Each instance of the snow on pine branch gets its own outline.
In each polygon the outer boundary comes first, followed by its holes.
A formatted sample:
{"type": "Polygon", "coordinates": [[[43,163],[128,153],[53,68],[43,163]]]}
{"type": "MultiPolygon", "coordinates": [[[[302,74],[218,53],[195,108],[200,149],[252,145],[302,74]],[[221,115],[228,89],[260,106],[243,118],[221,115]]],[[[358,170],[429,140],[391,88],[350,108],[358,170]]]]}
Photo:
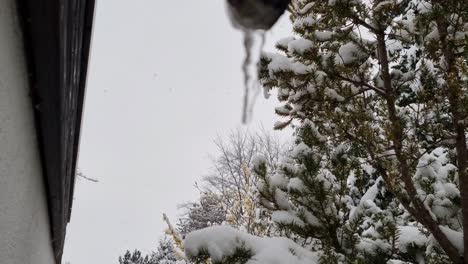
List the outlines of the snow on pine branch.
{"type": "Polygon", "coordinates": [[[291,240],[283,237],[264,238],[251,235],[235,229],[229,226],[215,226],[192,232],[185,237],[184,245],[188,258],[196,259],[202,257],[210,257],[213,263],[229,263],[225,261],[236,259],[236,263],[257,264],[316,264],[319,260],[318,254],[302,248],[291,240]]]}

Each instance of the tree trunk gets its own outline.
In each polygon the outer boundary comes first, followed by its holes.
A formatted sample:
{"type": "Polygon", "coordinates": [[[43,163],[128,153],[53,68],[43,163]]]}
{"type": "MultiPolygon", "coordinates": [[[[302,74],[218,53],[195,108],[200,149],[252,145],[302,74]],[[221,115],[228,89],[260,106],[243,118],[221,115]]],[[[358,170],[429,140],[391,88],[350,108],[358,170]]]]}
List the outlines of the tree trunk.
{"type": "Polygon", "coordinates": [[[376,32],[378,51],[377,49],[379,62],[381,66],[381,73],[384,84],[385,96],[387,104],[389,119],[392,124],[392,130],[390,134],[396,157],[400,165],[400,175],[401,179],[405,185],[405,190],[410,199],[410,203],[401,202],[406,208],[424,227],[428,229],[453,263],[462,263],[457,248],[450,242],[445,234],[431,216],[422,202],[417,196],[417,191],[413,183],[408,163],[402,149],[403,135],[403,128],[400,119],[397,114],[395,104],[395,97],[391,81],[389,65],[385,40],[385,35],[384,31],[376,32]]]}
{"type": "Polygon", "coordinates": [[[466,113],[463,112],[464,105],[463,104],[462,99],[464,95],[460,85],[462,84],[458,74],[457,64],[457,59],[453,50],[454,44],[447,40],[448,32],[448,23],[443,15],[441,15],[436,19],[437,27],[439,33],[441,45],[445,59],[446,65],[446,78],[447,82],[446,89],[447,96],[450,104],[450,111],[452,115],[456,142],[457,162],[461,200],[462,213],[463,219],[464,263],[468,263],[468,153],[465,135],[466,126],[464,122],[466,118],[466,113]]]}

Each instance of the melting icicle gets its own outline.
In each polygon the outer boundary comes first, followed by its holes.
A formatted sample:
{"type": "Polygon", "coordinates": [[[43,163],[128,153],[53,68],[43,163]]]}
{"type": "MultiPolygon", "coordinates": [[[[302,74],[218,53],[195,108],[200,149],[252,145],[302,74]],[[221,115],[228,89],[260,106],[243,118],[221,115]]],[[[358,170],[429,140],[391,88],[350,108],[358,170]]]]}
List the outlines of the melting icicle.
{"type": "Polygon", "coordinates": [[[245,57],[242,66],[242,70],[244,77],[244,95],[242,117],[242,121],[244,124],[248,123],[251,119],[256,99],[261,88],[258,79],[256,66],[261,53],[265,44],[265,31],[260,31],[244,30],[244,41],[245,57]],[[255,43],[259,36],[260,42],[259,49],[257,53],[255,53],[255,43]]]}
{"type": "Polygon", "coordinates": [[[244,77],[244,98],[243,102],[242,121],[244,124],[247,122],[248,114],[249,97],[249,93],[250,87],[249,87],[252,76],[249,70],[249,66],[251,65],[252,58],[251,60],[252,53],[253,41],[254,41],[253,36],[251,31],[245,29],[244,34],[244,42],[245,56],[244,61],[242,67],[242,69],[244,77]]]}
{"type": "Polygon", "coordinates": [[[255,86],[254,82],[256,79],[252,80],[252,75],[252,70],[253,58],[252,60],[254,43],[255,39],[252,31],[245,30],[244,33],[244,40],[245,58],[242,67],[244,78],[244,96],[242,116],[242,123],[246,124],[250,119],[252,115],[252,108],[253,102],[252,98],[255,93],[254,86],[255,86]]]}
{"type": "MultiPolygon", "coordinates": [[[[242,120],[244,124],[250,121],[252,114],[255,101],[260,89],[260,85],[258,81],[256,65],[257,61],[253,59],[254,53],[255,35],[259,35],[261,41],[259,47],[259,51],[256,57],[258,59],[265,43],[265,31],[270,29],[284,12],[291,0],[227,0],[227,7],[229,16],[234,27],[244,31],[244,46],[246,55],[242,67],[242,71],[244,75],[244,94],[242,120]]],[[[269,96],[268,91],[264,91],[265,98],[269,96]]]]}

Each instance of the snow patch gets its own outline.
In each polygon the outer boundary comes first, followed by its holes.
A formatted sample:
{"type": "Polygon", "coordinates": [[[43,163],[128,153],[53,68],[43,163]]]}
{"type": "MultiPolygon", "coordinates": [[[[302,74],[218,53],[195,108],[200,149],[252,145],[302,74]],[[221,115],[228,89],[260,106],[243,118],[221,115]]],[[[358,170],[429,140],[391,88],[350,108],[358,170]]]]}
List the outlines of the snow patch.
{"type": "Polygon", "coordinates": [[[424,247],[428,242],[428,238],[422,233],[421,232],[418,227],[414,226],[401,226],[399,227],[400,235],[398,241],[398,247],[401,252],[407,253],[408,251],[408,247],[413,246],[424,247]]]}
{"type": "Polygon", "coordinates": [[[234,255],[239,248],[247,251],[251,254],[250,260],[245,263],[248,264],[317,264],[319,260],[318,254],[307,250],[294,243],[293,241],[286,238],[279,237],[267,238],[256,237],[240,231],[228,226],[218,226],[207,228],[189,233],[186,237],[184,244],[185,249],[188,256],[194,257],[206,252],[211,257],[213,261],[221,261],[226,257],[234,255]]]}

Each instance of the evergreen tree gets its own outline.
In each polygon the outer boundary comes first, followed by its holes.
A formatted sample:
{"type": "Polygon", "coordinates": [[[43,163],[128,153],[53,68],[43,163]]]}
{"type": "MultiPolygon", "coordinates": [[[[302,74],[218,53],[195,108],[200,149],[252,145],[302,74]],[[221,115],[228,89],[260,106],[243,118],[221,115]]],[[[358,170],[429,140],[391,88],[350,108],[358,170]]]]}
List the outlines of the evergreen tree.
{"type": "MultiPolygon", "coordinates": [[[[467,147],[468,101],[467,53],[468,49],[468,1],[416,0],[332,0],[328,1],[296,0],[290,6],[291,18],[296,36],[280,40],[277,45],[280,53],[264,53],[259,64],[259,77],[266,92],[275,89],[282,104],[274,110],[285,119],[274,126],[278,129],[294,124],[296,141],[292,156],[275,169],[270,169],[267,161],[259,156],[253,164],[253,171],[261,180],[257,185],[262,205],[269,210],[285,237],[319,255],[305,260],[298,249],[292,249],[291,263],[468,263],[468,154],[467,147]]],[[[187,255],[197,258],[205,254],[221,264],[241,256],[240,264],[254,258],[260,263],[269,263],[252,241],[258,239],[234,233],[237,238],[221,254],[219,246],[207,241],[209,229],[187,235],[187,255]]],[[[225,236],[234,235],[227,230],[225,236]]]]}
{"type": "Polygon", "coordinates": [[[151,260],[152,262],[147,264],[174,264],[178,261],[177,260],[174,247],[172,241],[171,242],[169,238],[163,237],[163,238],[159,240],[159,244],[158,246],[157,251],[152,253],[151,260]]]}
{"type": "Polygon", "coordinates": [[[152,261],[148,255],[144,256],[143,257],[141,251],[135,249],[132,254],[128,249],[124,255],[119,257],[119,264],[155,264],[155,262],[152,262],[152,261]]]}
{"type": "Polygon", "coordinates": [[[119,257],[119,264],[178,264],[182,264],[182,262],[177,262],[176,253],[175,249],[171,240],[167,237],[163,237],[163,238],[159,240],[158,246],[155,252],[152,252],[151,254],[143,256],[140,250],[134,250],[132,254],[128,249],[125,254],[119,257]]]}

